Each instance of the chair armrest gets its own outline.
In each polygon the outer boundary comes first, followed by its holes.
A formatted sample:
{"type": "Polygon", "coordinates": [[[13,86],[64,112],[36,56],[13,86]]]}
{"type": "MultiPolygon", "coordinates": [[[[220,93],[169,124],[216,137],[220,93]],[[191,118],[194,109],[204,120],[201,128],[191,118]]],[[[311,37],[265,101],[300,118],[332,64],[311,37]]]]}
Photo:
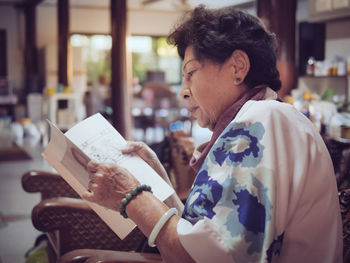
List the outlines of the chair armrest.
{"type": "Polygon", "coordinates": [[[33,208],[32,215],[32,222],[35,228],[44,232],[58,232],[57,250],[57,254],[60,255],[72,250],[85,248],[88,249],[100,249],[124,251],[130,251],[135,250],[144,238],[143,234],[137,227],[122,241],[91,208],[87,204],[84,200],[64,197],[57,197],[59,198],[45,199],[33,208]]]}
{"type": "Polygon", "coordinates": [[[342,218],[343,232],[343,258],[344,262],[350,262],[350,189],[344,189],[339,192],[339,198],[341,214],[342,218]]]}
{"type": "Polygon", "coordinates": [[[60,175],[56,173],[52,173],[44,171],[38,171],[32,170],[34,171],[29,171],[25,173],[22,177],[22,186],[25,191],[30,193],[41,192],[41,198],[44,199],[63,196],[63,197],[67,197],[80,198],[78,194],[69,186],[60,175]]]}
{"type": "Polygon", "coordinates": [[[179,197],[184,202],[187,198],[195,178],[196,174],[195,170],[189,165],[190,160],[192,156],[194,149],[193,139],[185,134],[184,131],[172,131],[167,137],[169,141],[170,151],[169,155],[170,159],[169,161],[171,168],[169,172],[170,179],[179,197]]]}
{"type": "Polygon", "coordinates": [[[101,250],[79,249],[80,250],[75,250],[67,253],[60,258],[59,263],[98,263],[96,262],[103,263],[135,263],[139,262],[152,263],[158,263],[163,262],[159,254],[146,253],[130,252],[115,251],[101,250]]]}
{"type": "MultiPolygon", "coordinates": [[[[350,189],[344,189],[339,192],[339,199],[341,212],[343,223],[346,221],[350,221],[350,189]]],[[[349,233],[350,233],[350,232],[348,229],[349,233]]],[[[350,225],[349,226],[350,228],[350,225]]]]}

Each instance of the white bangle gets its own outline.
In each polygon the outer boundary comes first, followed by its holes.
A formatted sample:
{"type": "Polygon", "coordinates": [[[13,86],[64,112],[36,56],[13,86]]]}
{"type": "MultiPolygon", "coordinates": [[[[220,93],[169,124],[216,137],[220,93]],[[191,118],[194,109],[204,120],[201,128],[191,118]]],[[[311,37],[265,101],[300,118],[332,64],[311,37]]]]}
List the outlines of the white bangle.
{"type": "Polygon", "coordinates": [[[151,247],[155,247],[155,241],[160,231],[167,221],[174,215],[178,215],[178,210],[175,208],[170,208],[167,212],[163,214],[163,215],[156,224],[153,229],[149,237],[148,241],[148,245],[151,247]]]}

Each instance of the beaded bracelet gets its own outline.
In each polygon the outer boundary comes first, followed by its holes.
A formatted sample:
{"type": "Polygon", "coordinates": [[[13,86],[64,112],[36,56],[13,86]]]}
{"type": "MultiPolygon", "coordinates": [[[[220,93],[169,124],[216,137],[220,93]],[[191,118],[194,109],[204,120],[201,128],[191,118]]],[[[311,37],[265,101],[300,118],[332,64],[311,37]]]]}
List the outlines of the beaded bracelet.
{"type": "Polygon", "coordinates": [[[127,194],[125,196],[121,201],[120,208],[119,210],[121,215],[125,218],[129,218],[128,217],[126,213],[126,207],[129,202],[136,196],[143,191],[148,191],[152,193],[151,186],[149,186],[144,184],[138,186],[127,194]]]}

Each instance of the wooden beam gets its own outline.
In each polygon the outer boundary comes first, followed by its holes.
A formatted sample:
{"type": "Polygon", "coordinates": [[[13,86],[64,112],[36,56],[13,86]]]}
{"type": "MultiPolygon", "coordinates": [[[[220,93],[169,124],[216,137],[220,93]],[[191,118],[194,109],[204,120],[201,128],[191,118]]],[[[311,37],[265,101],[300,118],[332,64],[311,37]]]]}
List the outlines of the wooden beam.
{"type": "Polygon", "coordinates": [[[111,16],[111,33],[112,39],[111,62],[111,91],[112,97],[111,99],[113,112],[112,117],[112,124],[119,132],[122,135],[126,138],[130,138],[131,116],[129,106],[129,99],[127,89],[127,80],[126,57],[126,48],[127,26],[127,13],[126,0],[110,0],[111,16]]]}
{"type": "Polygon", "coordinates": [[[29,0],[28,3],[28,4],[36,6],[37,5],[44,1],[45,0],[29,0]]]}
{"type": "Polygon", "coordinates": [[[27,4],[24,6],[25,20],[25,48],[24,52],[25,66],[25,95],[26,95],[32,92],[40,92],[39,88],[38,75],[38,60],[37,56],[36,33],[36,6],[31,4],[27,4]]]}
{"type": "Polygon", "coordinates": [[[69,0],[58,0],[57,4],[58,16],[58,83],[67,86],[68,84],[68,52],[69,30],[69,0]]]}
{"type": "Polygon", "coordinates": [[[8,75],[7,64],[8,59],[7,58],[7,33],[5,29],[0,29],[0,78],[9,76],[8,75]]]}
{"type": "Polygon", "coordinates": [[[269,30],[277,35],[279,47],[278,64],[282,83],[282,87],[278,94],[282,97],[290,93],[291,89],[296,88],[296,76],[295,53],[295,41],[296,33],[295,29],[296,13],[296,0],[258,0],[257,5],[257,14],[263,21],[269,30]]]}

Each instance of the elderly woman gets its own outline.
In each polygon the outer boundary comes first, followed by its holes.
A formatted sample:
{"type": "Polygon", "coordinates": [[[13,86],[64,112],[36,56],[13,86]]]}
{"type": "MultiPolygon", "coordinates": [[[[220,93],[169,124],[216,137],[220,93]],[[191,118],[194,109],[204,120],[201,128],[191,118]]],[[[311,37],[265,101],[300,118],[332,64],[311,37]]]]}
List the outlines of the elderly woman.
{"type": "MultiPolygon", "coordinates": [[[[341,223],[335,178],[330,157],[322,139],[309,120],[290,105],[280,101],[276,93],[281,84],[276,66],[276,40],[274,34],[267,32],[260,20],[253,16],[230,7],[213,10],[201,6],[193,10],[169,36],[169,42],[177,46],[179,54],[183,59],[183,69],[184,82],[180,94],[188,103],[189,110],[201,126],[213,131],[211,140],[195,150],[190,165],[198,172],[184,207],[176,194],[164,202],[157,199],[147,186],[141,185],[126,169],[110,164],[90,163],[91,181],[89,192],[85,194],[86,199],[118,211],[132,219],[149,239],[149,245],[155,244],[165,262],[276,262],[342,262],[342,244],[341,223]]],[[[123,150],[125,154],[138,154],[156,170],[158,174],[171,184],[164,169],[154,153],[144,143],[130,142],[127,148],[123,150]]]]}

